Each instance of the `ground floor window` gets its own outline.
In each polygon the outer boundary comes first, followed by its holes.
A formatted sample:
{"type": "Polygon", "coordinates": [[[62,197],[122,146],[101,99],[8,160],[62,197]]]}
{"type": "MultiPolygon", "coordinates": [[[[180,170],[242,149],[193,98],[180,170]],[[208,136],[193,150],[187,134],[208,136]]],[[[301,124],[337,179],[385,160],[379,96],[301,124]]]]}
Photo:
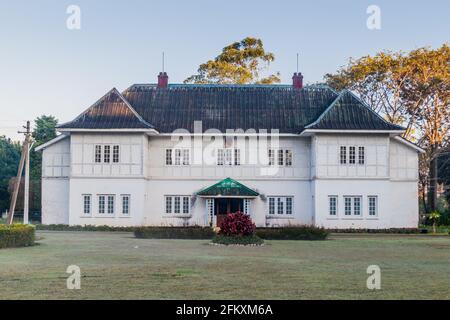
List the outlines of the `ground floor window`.
{"type": "Polygon", "coordinates": [[[92,197],[90,194],[87,194],[83,195],[83,211],[84,215],[91,215],[92,210],[92,200],[91,202],[92,197]]]}
{"type": "Polygon", "coordinates": [[[345,216],[361,216],[361,202],[362,197],[360,196],[344,196],[344,212],[345,216]]]}
{"type": "Polygon", "coordinates": [[[188,196],[175,195],[171,195],[169,196],[165,196],[165,213],[168,214],[190,214],[190,197],[188,196]]]}
{"type": "Polygon", "coordinates": [[[337,208],[338,197],[336,196],[330,196],[328,197],[329,203],[329,215],[332,216],[337,216],[337,208]]]}
{"type": "Polygon", "coordinates": [[[269,196],[268,199],[269,204],[268,207],[268,211],[269,215],[292,215],[293,211],[293,197],[289,196],[269,196]]]}
{"type": "Polygon", "coordinates": [[[130,213],[130,195],[121,195],[122,205],[122,215],[129,215],[130,213]]]}
{"type": "Polygon", "coordinates": [[[378,213],[378,200],[377,196],[368,196],[368,210],[369,216],[374,217],[376,217],[378,213]]]}

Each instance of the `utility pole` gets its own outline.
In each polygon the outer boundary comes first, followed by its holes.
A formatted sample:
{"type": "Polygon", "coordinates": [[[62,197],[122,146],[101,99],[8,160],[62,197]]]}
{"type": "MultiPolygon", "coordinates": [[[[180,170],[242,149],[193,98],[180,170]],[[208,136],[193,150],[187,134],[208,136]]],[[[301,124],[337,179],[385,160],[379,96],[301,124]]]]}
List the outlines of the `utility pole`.
{"type": "Polygon", "coordinates": [[[30,125],[30,121],[27,121],[26,127],[24,127],[27,131],[18,133],[25,133],[25,138],[24,143],[22,148],[22,152],[17,174],[12,197],[11,203],[6,222],[6,224],[11,224],[13,223],[15,207],[16,205],[22,174],[24,167],[25,162],[26,164],[25,180],[24,201],[24,223],[28,224],[29,197],[29,154],[30,152],[29,147],[31,135],[30,125]]]}

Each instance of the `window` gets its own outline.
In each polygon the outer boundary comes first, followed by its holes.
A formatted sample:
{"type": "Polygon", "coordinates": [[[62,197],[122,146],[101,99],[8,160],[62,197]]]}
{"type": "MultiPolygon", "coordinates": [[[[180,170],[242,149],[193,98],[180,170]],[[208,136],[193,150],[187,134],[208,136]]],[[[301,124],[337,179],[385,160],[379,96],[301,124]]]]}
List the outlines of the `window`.
{"type": "Polygon", "coordinates": [[[288,215],[291,215],[292,213],[292,198],[288,197],[286,199],[286,212],[284,212],[288,215]]]}
{"type": "Polygon", "coordinates": [[[97,163],[101,163],[102,155],[102,146],[100,145],[96,145],[95,148],[95,162],[97,163]]]}
{"type": "Polygon", "coordinates": [[[241,164],[240,153],[240,149],[234,149],[234,164],[235,166],[239,166],[241,164]]]}
{"type": "Polygon", "coordinates": [[[174,160],[175,165],[181,165],[181,156],[182,152],[181,149],[175,149],[175,162],[174,160]]]}
{"type": "Polygon", "coordinates": [[[340,164],[346,164],[347,161],[346,146],[341,146],[340,149],[340,164]]]}
{"type": "Polygon", "coordinates": [[[377,196],[369,196],[368,199],[368,206],[369,216],[373,217],[377,216],[377,204],[378,206],[377,196]]]}
{"type": "Polygon", "coordinates": [[[279,166],[292,166],[293,157],[292,150],[284,149],[268,149],[268,165],[270,166],[275,165],[276,162],[279,166]]]}
{"type": "Polygon", "coordinates": [[[83,195],[83,213],[86,215],[90,215],[91,213],[91,195],[83,195]]]}
{"type": "Polygon", "coordinates": [[[172,197],[168,196],[165,197],[166,203],[166,211],[165,209],[166,214],[168,214],[172,213],[172,197]]]}
{"type": "Polygon", "coordinates": [[[104,214],[105,212],[105,197],[104,195],[100,195],[98,198],[98,213],[100,214],[104,214]]]}
{"type": "Polygon", "coordinates": [[[175,214],[179,214],[180,213],[181,205],[180,197],[179,196],[175,196],[174,199],[174,212],[175,214]]]}
{"type": "Polygon", "coordinates": [[[349,149],[349,164],[355,164],[356,156],[356,147],[354,146],[350,146],[349,149]]]}
{"type": "Polygon", "coordinates": [[[224,165],[224,149],[218,149],[217,152],[217,165],[224,165]]]}
{"type": "Polygon", "coordinates": [[[292,150],[285,150],[285,156],[286,154],[285,162],[286,160],[285,165],[288,166],[292,166],[292,161],[293,157],[292,154],[292,150]]]}
{"type": "Polygon", "coordinates": [[[275,215],[275,198],[269,198],[269,214],[273,215],[274,213],[275,215]]]}
{"type": "Polygon", "coordinates": [[[282,215],[292,215],[293,213],[293,197],[279,196],[268,197],[269,202],[269,206],[268,210],[269,215],[275,215],[273,214],[282,215]]]}
{"type": "Polygon", "coordinates": [[[175,195],[173,196],[165,196],[165,213],[168,214],[189,214],[190,212],[190,197],[188,196],[183,196],[175,195]]]}
{"type": "Polygon", "coordinates": [[[179,166],[182,165],[189,165],[190,163],[190,149],[166,149],[165,156],[165,164],[170,166],[173,165],[179,166]]]}
{"type": "Polygon", "coordinates": [[[113,148],[113,163],[118,163],[119,161],[119,145],[114,145],[113,148]]]}
{"type": "Polygon", "coordinates": [[[182,156],[183,162],[182,160],[183,165],[189,165],[190,163],[190,150],[188,149],[183,149],[182,152],[182,156]]]}
{"type": "Polygon", "coordinates": [[[363,146],[359,146],[358,151],[358,164],[363,165],[365,162],[365,148],[363,146]]]}
{"type": "Polygon", "coordinates": [[[243,202],[243,212],[248,215],[250,215],[250,199],[244,199],[243,202]]]}
{"type": "Polygon", "coordinates": [[[188,214],[189,212],[189,199],[190,201],[189,197],[183,197],[183,214],[188,214]]]}
{"type": "Polygon", "coordinates": [[[278,164],[279,166],[283,166],[284,164],[284,151],[280,149],[278,151],[278,164]]]}
{"type": "Polygon", "coordinates": [[[130,195],[123,195],[121,196],[122,200],[122,214],[125,215],[129,215],[130,213],[130,195]]]}
{"type": "Polygon", "coordinates": [[[346,216],[348,216],[352,214],[352,198],[350,197],[345,197],[344,199],[345,211],[344,211],[346,216]]]}
{"type": "Polygon", "coordinates": [[[108,201],[107,204],[107,213],[110,214],[114,214],[114,195],[108,195],[107,200],[108,201]]]}
{"type": "Polygon", "coordinates": [[[337,196],[329,196],[329,215],[332,216],[337,216],[337,196]]]}
{"type": "Polygon", "coordinates": [[[174,150],[170,149],[166,149],[166,165],[172,165],[172,151],[174,150]]]}
{"type": "Polygon", "coordinates": [[[268,152],[268,165],[271,166],[275,164],[275,150],[273,149],[269,149],[268,152]]]}
{"type": "Polygon", "coordinates": [[[217,155],[216,164],[220,166],[225,165],[229,166],[234,165],[240,165],[240,149],[222,148],[224,149],[217,149],[217,155]]]}
{"type": "Polygon", "coordinates": [[[360,196],[345,196],[344,199],[344,209],[345,216],[361,216],[361,201],[362,197],[360,196]]]}
{"type": "Polygon", "coordinates": [[[109,163],[110,161],[110,149],[111,149],[109,145],[105,145],[104,148],[104,163],[109,163]]]}

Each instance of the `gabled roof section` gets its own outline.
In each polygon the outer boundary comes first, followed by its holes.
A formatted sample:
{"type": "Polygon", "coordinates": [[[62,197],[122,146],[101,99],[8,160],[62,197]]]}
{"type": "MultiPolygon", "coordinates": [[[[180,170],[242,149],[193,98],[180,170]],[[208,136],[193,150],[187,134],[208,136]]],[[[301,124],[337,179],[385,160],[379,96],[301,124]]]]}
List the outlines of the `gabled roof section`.
{"type": "Polygon", "coordinates": [[[347,90],[343,90],[335,100],[323,113],[317,120],[305,127],[305,129],[312,130],[364,130],[397,131],[401,131],[405,129],[402,127],[388,122],[367,106],[358,98],[354,94],[347,90]]]}
{"type": "Polygon", "coordinates": [[[69,137],[69,135],[62,134],[56,137],[51,140],[50,140],[43,144],[36,147],[35,150],[36,151],[40,151],[47,148],[48,147],[60,141],[69,137]]]}
{"type": "Polygon", "coordinates": [[[237,181],[230,178],[227,178],[207,188],[202,190],[197,193],[198,196],[223,197],[256,197],[260,194],[242,184],[237,181]]]}
{"type": "Polygon", "coordinates": [[[310,85],[298,90],[289,85],[209,85],[171,84],[166,88],[159,88],[153,84],[134,84],[122,93],[138,113],[160,133],[171,133],[177,129],[184,129],[194,133],[194,121],[202,121],[202,130],[215,129],[225,133],[227,129],[244,129],[266,130],[278,129],[280,133],[289,134],[298,134],[308,124],[318,118],[338,95],[329,87],[324,85],[310,85]]]}
{"type": "Polygon", "coordinates": [[[153,129],[153,126],[144,120],[134,109],[115,87],[113,88],[93,105],[72,121],[63,124],[57,127],[59,129],[140,129],[153,129]]]}

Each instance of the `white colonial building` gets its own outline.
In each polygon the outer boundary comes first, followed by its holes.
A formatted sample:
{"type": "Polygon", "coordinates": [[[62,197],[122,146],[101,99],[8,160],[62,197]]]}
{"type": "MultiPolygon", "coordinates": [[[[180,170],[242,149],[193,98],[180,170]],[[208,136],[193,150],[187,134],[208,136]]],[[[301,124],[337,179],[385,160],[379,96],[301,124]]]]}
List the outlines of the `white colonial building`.
{"type": "Polygon", "coordinates": [[[157,84],[133,85],[121,93],[113,89],[75,119],[58,127],[61,135],[38,148],[43,151],[42,190],[42,223],[47,224],[132,226],[148,225],[163,226],[198,225],[216,225],[227,212],[243,211],[250,215],[257,226],[314,225],[330,228],[413,228],[418,226],[418,154],[422,150],[401,137],[405,129],[385,121],[347,90],[339,93],[324,85],[302,86],[302,74],[294,74],[294,85],[168,85],[166,73],[160,73],[157,84]]]}

